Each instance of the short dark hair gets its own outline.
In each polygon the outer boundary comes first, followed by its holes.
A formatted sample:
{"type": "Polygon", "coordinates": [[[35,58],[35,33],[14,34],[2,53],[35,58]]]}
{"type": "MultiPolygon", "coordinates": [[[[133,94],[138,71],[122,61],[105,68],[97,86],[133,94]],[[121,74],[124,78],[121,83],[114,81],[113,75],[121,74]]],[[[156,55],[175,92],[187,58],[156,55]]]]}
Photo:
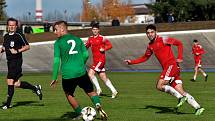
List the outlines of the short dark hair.
{"type": "Polygon", "coordinates": [[[92,25],[92,28],[98,28],[99,30],[99,23],[96,23],[92,25]]]}
{"type": "Polygon", "coordinates": [[[14,18],[8,18],[7,21],[7,25],[9,25],[9,21],[15,21],[16,22],[16,26],[18,26],[18,20],[14,18]]]}
{"type": "Polygon", "coordinates": [[[58,21],[54,23],[53,27],[55,27],[57,25],[62,25],[66,27],[68,26],[68,23],[66,21],[60,20],[62,21],[58,21]]]}
{"type": "Polygon", "coordinates": [[[156,31],[156,26],[152,24],[148,25],[146,28],[146,32],[148,29],[152,29],[156,31]]]}
{"type": "Polygon", "coordinates": [[[199,41],[195,39],[192,41],[195,42],[195,43],[199,41]]]}

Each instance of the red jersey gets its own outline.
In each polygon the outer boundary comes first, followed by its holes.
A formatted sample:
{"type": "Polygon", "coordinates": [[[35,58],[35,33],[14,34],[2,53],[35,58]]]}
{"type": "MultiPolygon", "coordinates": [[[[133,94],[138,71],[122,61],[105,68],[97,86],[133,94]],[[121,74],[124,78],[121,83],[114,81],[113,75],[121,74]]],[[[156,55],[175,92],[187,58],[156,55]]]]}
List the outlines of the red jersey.
{"type": "Polygon", "coordinates": [[[98,61],[105,62],[105,52],[101,52],[100,50],[102,47],[105,51],[111,49],[112,47],[112,45],[109,40],[105,38],[105,37],[101,35],[96,35],[98,36],[90,36],[88,39],[88,40],[85,45],[87,49],[88,48],[91,47],[92,52],[93,56],[93,59],[94,63],[97,63],[98,61]]]}
{"type": "Polygon", "coordinates": [[[194,54],[194,58],[196,66],[201,65],[201,55],[205,53],[205,52],[201,45],[197,43],[198,44],[194,44],[192,48],[192,53],[194,54]]]}
{"type": "Polygon", "coordinates": [[[192,52],[194,55],[195,56],[201,55],[205,53],[205,52],[201,45],[199,44],[194,44],[192,48],[192,52]]]}
{"type": "Polygon", "coordinates": [[[173,38],[165,37],[161,37],[157,35],[156,39],[152,42],[150,42],[146,50],[145,54],[141,57],[137,59],[133,60],[131,60],[131,64],[135,64],[139,63],[144,62],[149,59],[150,56],[154,53],[161,65],[163,69],[168,68],[169,65],[172,64],[176,64],[176,60],[174,56],[173,52],[171,48],[171,45],[174,45],[178,47],[178,55],[177,59],[183,60],[182,59],[183,51],[183,47],[182,43],[178,40],[173,38]]]}

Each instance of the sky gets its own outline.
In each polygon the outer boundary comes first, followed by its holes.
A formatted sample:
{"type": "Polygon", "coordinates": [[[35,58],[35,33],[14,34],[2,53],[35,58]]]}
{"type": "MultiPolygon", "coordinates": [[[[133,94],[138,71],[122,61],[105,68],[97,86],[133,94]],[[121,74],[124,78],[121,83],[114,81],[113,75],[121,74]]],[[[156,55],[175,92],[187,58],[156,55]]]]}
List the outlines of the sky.
{"type": "MultiPolygon", "coordinates": [[[[68,13],[75,14],[80,13],[82,8],[82,0],[42,0],[42,1],[43,14],[45,15],[49,13],[58,10],[56,11],[62,12],[66,10],[68,13]]],[[[11,17],[20,17],[26,15],[28,15],[28,13],[31,13],[31,15],[35,15],[35,1],[37,0],[6,0],[6,2],[7,6],[5,10],[6,10],[8,16],[11,17]]],[[[138,4],[147,3],[151,0],[132,0],[133,4],[138,4]]],[[[96,4],[98,3],[102,1],[100,0],[90,0],[92,4],[96,4]]],[[[126,1],[128,0],[124,0],[122,1],[126,1]]]]}

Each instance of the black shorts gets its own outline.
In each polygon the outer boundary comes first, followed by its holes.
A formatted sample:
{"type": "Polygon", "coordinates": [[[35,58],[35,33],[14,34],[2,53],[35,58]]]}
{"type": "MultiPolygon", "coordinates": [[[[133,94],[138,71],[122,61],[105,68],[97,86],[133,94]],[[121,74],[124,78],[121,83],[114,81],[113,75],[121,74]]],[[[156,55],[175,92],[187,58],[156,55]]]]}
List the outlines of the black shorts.
{"type": "Polygon", "coordinates": [[[65,93],[70,95],[74,97],[74,92],[77,86],[79,86],[81,88],[87,93],[93,92],[93,85],[87,73],[86,74],[80,77],[69,79],[62,79],[62,86],[65,93]]]}
{"type": "Polygon", "coordinates": [[[7,61],[8,70],[7,79],[14,79],[12,80],[17,81],[22,75],[22,61],[23,63],[22,59],[13,59],[15,60],[11,60],[7,61]]]}

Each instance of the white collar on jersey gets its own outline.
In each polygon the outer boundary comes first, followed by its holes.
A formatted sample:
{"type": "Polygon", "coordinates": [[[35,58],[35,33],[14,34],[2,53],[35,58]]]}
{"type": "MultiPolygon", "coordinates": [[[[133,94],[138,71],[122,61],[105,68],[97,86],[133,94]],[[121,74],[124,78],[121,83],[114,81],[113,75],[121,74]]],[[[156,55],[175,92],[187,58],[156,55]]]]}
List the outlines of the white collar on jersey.
{"type": "Polygon", "coordinates": [[[9,32],[9,35],[14,35],[16,33],[14,32],[9,32]]]}

